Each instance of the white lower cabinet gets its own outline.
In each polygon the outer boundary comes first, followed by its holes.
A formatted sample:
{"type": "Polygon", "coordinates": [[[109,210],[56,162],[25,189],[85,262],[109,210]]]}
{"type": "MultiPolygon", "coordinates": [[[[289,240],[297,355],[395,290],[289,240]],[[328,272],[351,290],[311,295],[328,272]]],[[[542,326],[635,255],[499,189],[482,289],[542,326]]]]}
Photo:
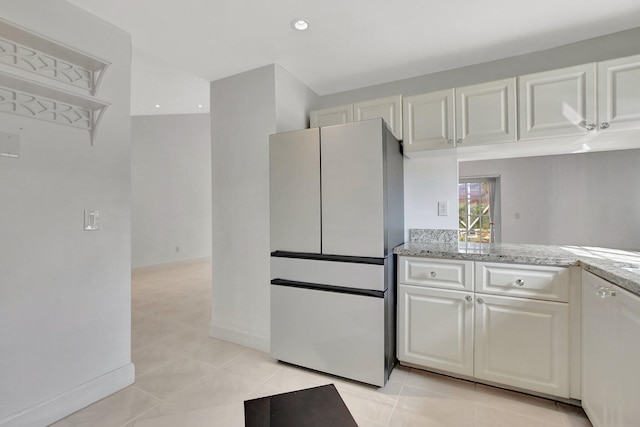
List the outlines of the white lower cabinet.
{"type": "MultiPolygon", "coordinates": [[[[514,274],[493,275],[491,283],[495,285],[492,292],[498,293],[502,286],[507,294],[517,288],[520,293],[529,286],[533,286],[531,291],[545,297],[537,299],[474,292],[487,278],[472,274],[466,275],[464,281],[467,291],[440,289],[434,286],[460,287],[459,283],[442,279],[438,283],[438,263],[450,270],[453,261],[412,257],[399,257],[398,314],[398,359],[408,364],[545,394],[566,398],[570,398],[570,307],[568,296],[560,301],[548,301],[542,300],[556,293],[549,290],[565,286],[566,276],[563,271],[544,275],[544,280],[530,280],[540,276],[540,266],[502,265],[514,274]],[[429,281],[414,280],[412,284],[405,283],[411,278],[407,265],[425,265],[437,275],[429,274],[429,281]]],[[[467,264],[468,271],[473,271],[473,261],[456,261],[467,264]]],[[[487,269],[481,263],[476,262],[476,273],[487,269]]]]}
{"type": "Polygon", "coordinates": [[[400,359],[407,362],[467,376],[473,375],[473,293],[406,285],[398,285],[398,313],[400,326],[399,347],[400,359]]]}
{"type": "Polygon", "coordinates": [[[569,398],[569,308],[567,303],[544,301],[480,294],[476,294],[474,376],[479,379],[508,385],[541,393],[569,398]]]}
{"type": "Polygon", "coordinates": [[[640,394],[640,365],[638,359],[640,355],[640,298],[588,272],[582,272],[583,289],[582,296],[583,332],[582,341],[583,345],[582,398],[582,405],[594,427],[624,427],[640,425],[640,406],[637,401],[640,394]]]}

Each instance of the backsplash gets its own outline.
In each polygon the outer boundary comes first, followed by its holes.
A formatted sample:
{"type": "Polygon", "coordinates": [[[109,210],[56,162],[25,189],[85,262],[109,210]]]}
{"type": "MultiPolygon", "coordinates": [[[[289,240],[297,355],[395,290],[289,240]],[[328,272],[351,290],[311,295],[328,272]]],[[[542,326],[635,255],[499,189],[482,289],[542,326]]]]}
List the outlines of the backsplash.
{"type": "Polygon", "coordinates": [[[415,243],[458,243],[458,230],[444,229],[410,229],[410,242],[415,243]]]}

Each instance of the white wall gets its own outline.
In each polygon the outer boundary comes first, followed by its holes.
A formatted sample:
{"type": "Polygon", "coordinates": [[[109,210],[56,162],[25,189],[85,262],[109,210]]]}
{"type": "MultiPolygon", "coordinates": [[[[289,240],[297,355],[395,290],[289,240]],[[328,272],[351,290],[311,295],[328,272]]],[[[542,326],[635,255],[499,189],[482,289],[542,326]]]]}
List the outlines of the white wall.
{"type": "Polygon", "coordinates": [[[416,228],[457,229],[458,225],[458,199],[457,194],[458,172],[458,160],[454,157],[444,157],[440,158],[424,158],[412,159],[404,158],[404,179],[405,241],[409,241],[409,229],[416,228]],[[448,202],[449,216],[443,216],[438,215],[438,201],[448,202]]]}
{"type": "Polygon", "coordinates": [[[276,132],[283,132],[305,128],[309,126],[309,111],[314,106],[318,99],[318,95],[303,84],[282,67],[275,65],[276,110],[276,132]]]}
{"type": "Polygon", "coordinates": [[[21,154],[19,160],[0,156],[0,396],[0,425],[44,426],[133,382],[134,376],[130,355],[130,36],[63,0],[2,0],[2,18],[111,62],[96,96],[110,102],[92,147],[88,131],[0,112],[0,131],[20,134],[21,154]],[[100,209],[101,230],[92,232],[83,231],[83,209],[100,209]]]}
{"type": "Polygon", "coordinates": [[[468,162],[460,162],[460,176],[476,176],[501,175],[502,241],[506,243],[561,244],[608,247],[624,249],[640,249],[640,201],[637,185],[640,180],[640,150],[624,150],[618,151],[468,162]]]}
{"type": "Polygon", "coordinates": [[[211,157],[210,114],[184,114],[174,115],[132,116],[131,188],[132,200],[132,267],[154,265],[187,259],[211,256],[211,157]]]}
{"type": "Polygon", "coordinates": [[[269,243],[269,171],[268,136],[276,131],[294,128],[304,128],[313,97],[278,66],[270,65],[211,83],[212,190],[213,220],[212,230],[213,290],[211,335],[262,350],[269,350],[269,278],[270,274],[269,243]]]}

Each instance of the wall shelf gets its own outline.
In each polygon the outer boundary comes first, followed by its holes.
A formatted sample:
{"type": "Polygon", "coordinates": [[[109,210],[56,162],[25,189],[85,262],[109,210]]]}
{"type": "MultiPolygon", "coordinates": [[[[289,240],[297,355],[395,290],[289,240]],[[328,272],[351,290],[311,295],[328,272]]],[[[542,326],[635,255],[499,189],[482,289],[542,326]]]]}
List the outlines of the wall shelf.
{"type": "Polygon", "coordinates": [[[83,129],[89,131],[92,145],[100,121],[106,109],[110,104],[92,97],[88,97],[34,81],[10,75],[0,72],[0,112],[4,112],[47,121],[83,129]]]}
{"type": "Polygon", "coordinates": [[[24,71],[32,73],[34,78],[40,77],[58,82],[87,91],[90,95],[95,95],[105,71],[110,63],[60,43],[4,20],[0,18],[0,64],[5,71],[7,66],[13,68],[17,73],[24,71]]]}

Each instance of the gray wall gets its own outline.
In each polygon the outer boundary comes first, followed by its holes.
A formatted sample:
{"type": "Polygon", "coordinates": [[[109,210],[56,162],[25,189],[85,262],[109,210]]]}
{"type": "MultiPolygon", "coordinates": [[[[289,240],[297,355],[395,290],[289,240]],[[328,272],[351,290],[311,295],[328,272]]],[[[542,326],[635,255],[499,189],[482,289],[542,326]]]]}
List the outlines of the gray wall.
{"type": "Polygon", "coordinates": [[[0,112],[0,130],[21,135],[21,155],[19,159],[0,157],[0,357],[0,425],[46,425],[133,382],[134,374],[130,356],[130,89],[130,36],[64,0],[2,0],[2,18],[110,62],[96,96],[110,102],[92,145],[87,130],[0,112]],[[100,209],[101,230],[88,232],[83,230],[83,209],[100,209]]]}
{"type": "Polygon", "coordinates": [[[132,267],[153,265],[194,258],[211,256],[211,157],[210,114],[186,114],[176,115],[132,116],[131,188],[132,200],[132,267]]]}
{"type": "Polygon", "coordinates": [[[640,53],[640,27],[630,30],[546,50],[441,72],[383,84],[322,96],[318,103],[318,108],[335,106],[387,96],[402,94],[406,96],[491,81],[535,72],[632,55],[640,53]]]}
{"type": "Polygon", "coordinates": [[[640,179],[640,149],[605,152],[484,161],[461,162],[459,166],[460,176],[479,176],[500,175],[502,214],[502,241],[508,243],[557,244],[596,246],[624,249],[640,249],[640,198],[637,186],[640,179]]]}

